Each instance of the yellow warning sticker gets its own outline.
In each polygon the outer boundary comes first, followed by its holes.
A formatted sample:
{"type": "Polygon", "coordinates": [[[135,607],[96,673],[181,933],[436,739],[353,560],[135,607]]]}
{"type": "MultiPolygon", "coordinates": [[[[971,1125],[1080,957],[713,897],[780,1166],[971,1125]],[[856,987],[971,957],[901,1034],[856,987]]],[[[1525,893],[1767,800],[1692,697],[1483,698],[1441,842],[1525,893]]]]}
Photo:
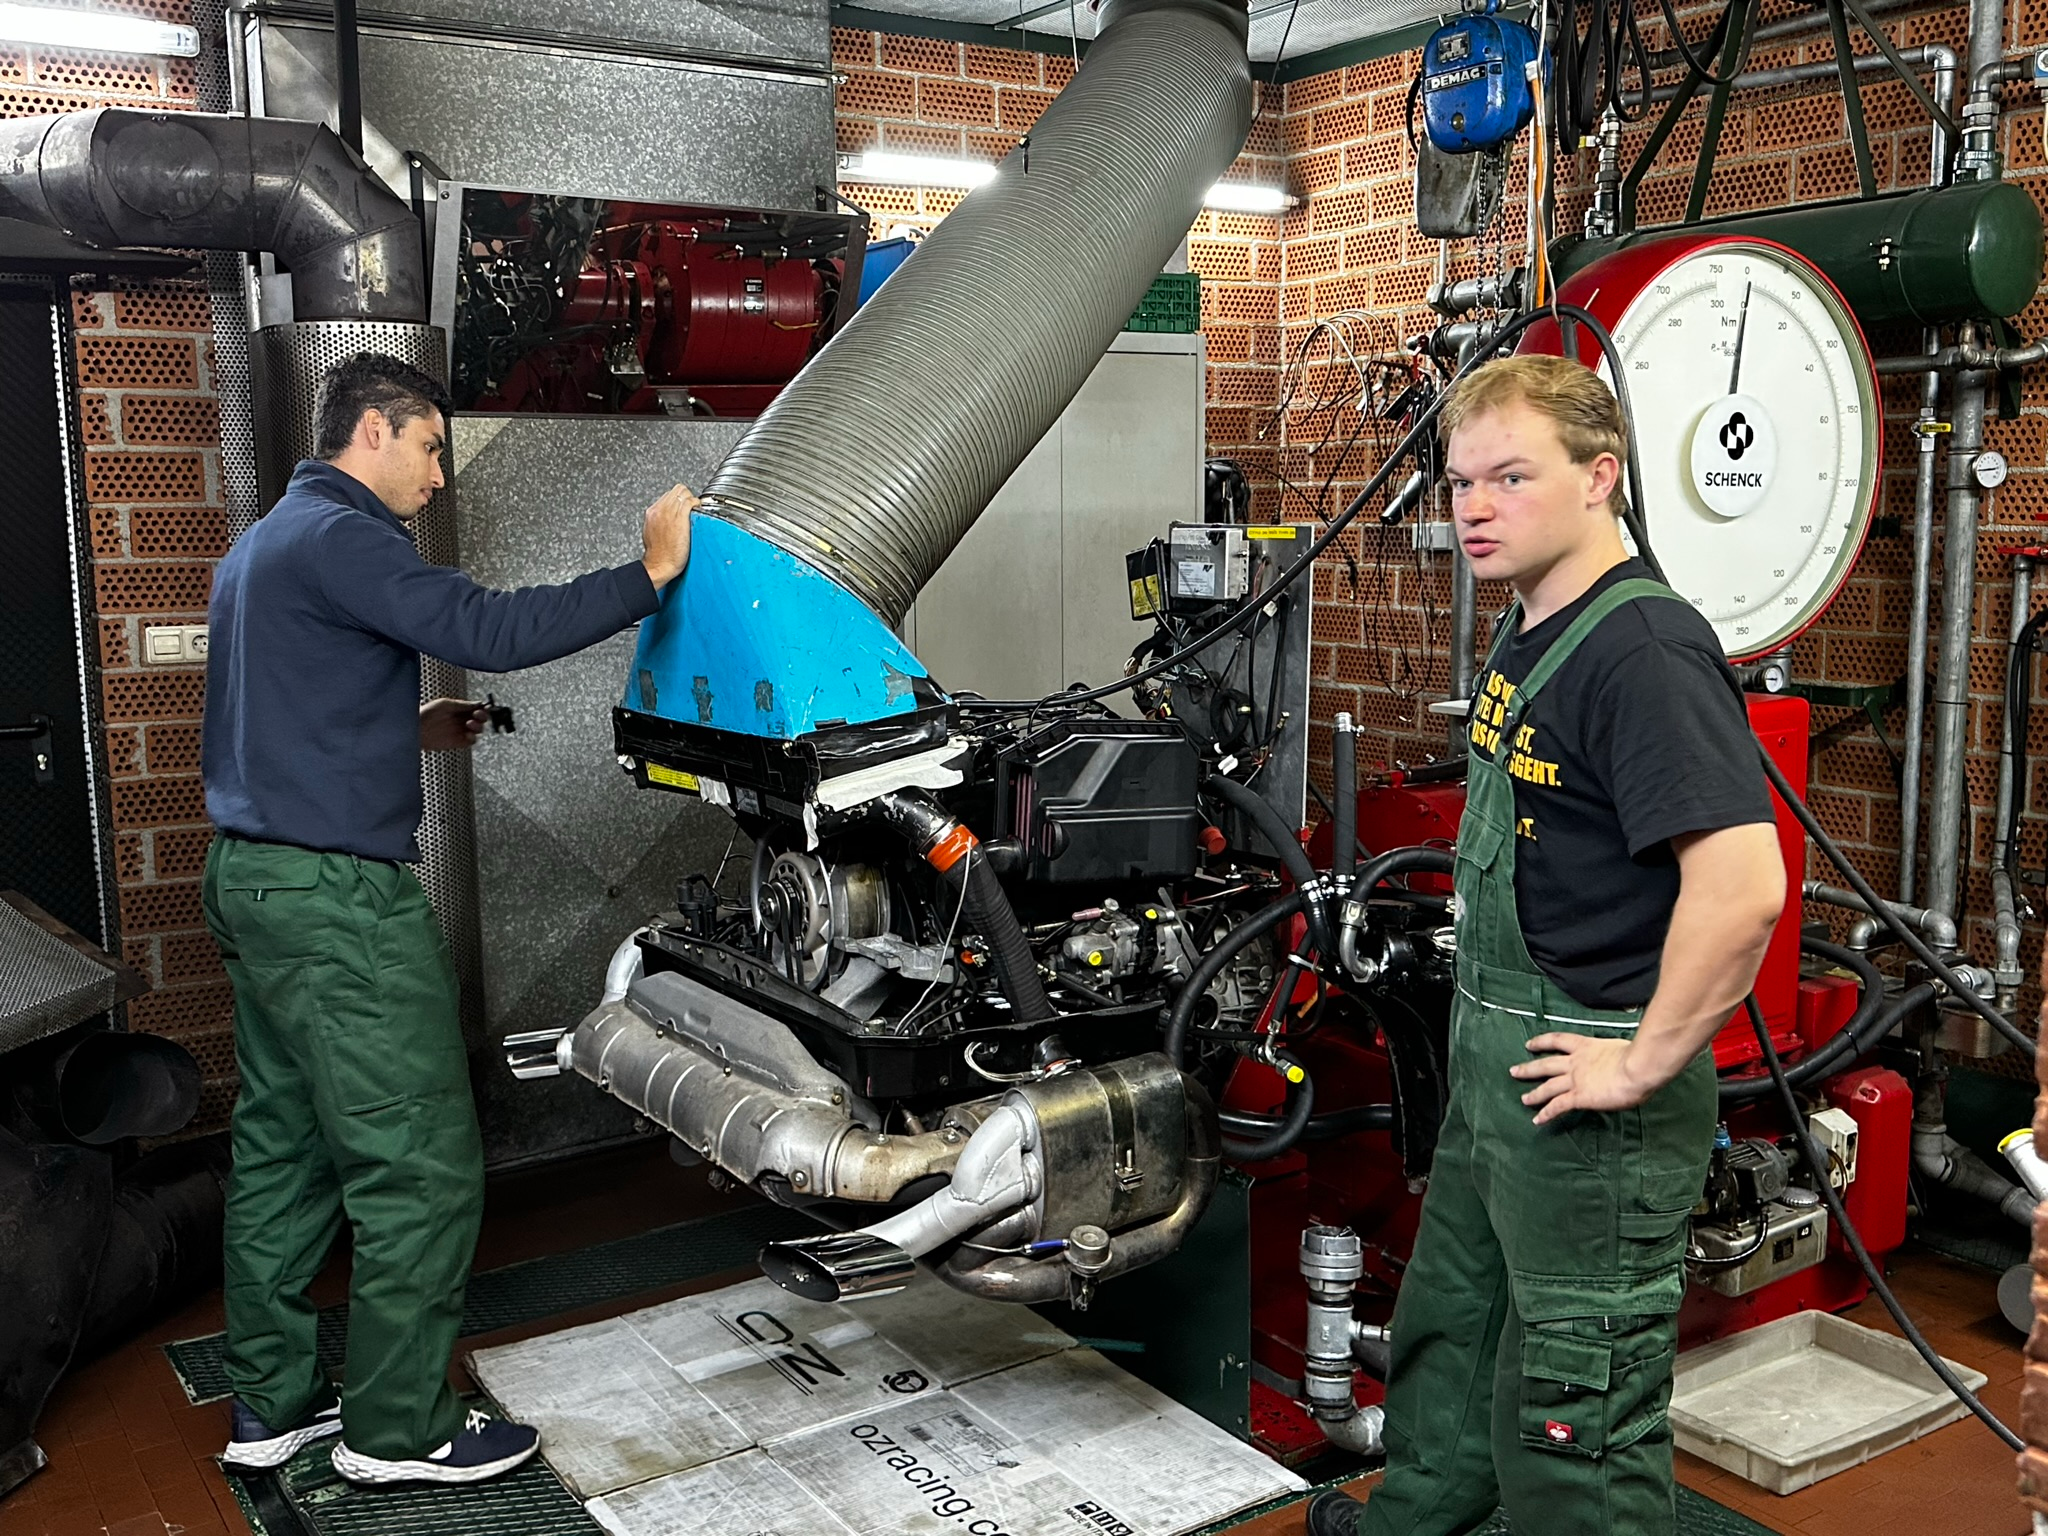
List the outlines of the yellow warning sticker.
{"type": "Polygon", "coordinates": [[[1132,618],[1139,619],[1150,617],[1159,612],[1162,606],[1162,596],[1158,574],[1149,574],[1143,577],[1131,580],[1129,584],[1132,618]]]}
{"type": "Polygon", "coordinates": [[[1247,537],[1254,540],[1295,539],[1302,533],[1302,525],[1252,525],[1247,527],[1246,532],[1247,537]]]}
{"type": "Polygon", "coordinates": [[[649,782],[678,788],[693,792],[700,792],[700,781],[696,775],[649,762],[645,767],[649,782]]]}

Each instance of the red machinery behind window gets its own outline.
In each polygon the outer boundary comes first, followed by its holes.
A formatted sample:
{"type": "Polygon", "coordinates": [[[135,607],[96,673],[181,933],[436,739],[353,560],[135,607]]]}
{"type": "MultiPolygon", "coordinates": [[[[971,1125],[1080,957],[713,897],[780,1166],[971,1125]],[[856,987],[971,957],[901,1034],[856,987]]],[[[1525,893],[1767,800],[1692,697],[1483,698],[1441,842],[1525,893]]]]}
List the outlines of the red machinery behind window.
{"type": "Polygon", "coordinates": [[[478,412],[754,416],[764,409],[851,311],[865,238],[865,221],[856,216],[663,205],[464,187],[453,264],[453,383],[457,408],[478,412]]]}

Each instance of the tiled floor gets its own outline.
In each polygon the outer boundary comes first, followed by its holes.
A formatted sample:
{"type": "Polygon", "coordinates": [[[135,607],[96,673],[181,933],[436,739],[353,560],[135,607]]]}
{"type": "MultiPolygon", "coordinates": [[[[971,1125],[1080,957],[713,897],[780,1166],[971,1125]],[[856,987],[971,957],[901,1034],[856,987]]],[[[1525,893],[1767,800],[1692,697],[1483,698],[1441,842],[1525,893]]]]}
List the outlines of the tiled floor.
{"type": "MultiPolygon", "coordinates": [[[[247,1527],[213,1458],[226,1439],[226,1406],[188,1404],[158,1346],[168,1340],[208,1333],[220,1327],[219,1295],[215,1291],[124,1348],[76,1370],[57,1388],[37,1431],[51,1465],[0,1505],[0,1536],[244,1536],[247,1527]]],[[[1780,1499],[1684,1455],[1680,1474],[1687,1483],[1787,1536],[2026,1536],[2030,1524],[2013,1494],[2013,1458],[1982,1426],[1966,1421],[1800,1493],[1780,1499]]],[[[494,1185],[477,1261],[481,1269],[566,1250],[709,1213],[723,1202],[706,1193],[701,1177],[679,1176],[660,1153],[636,1152],[503,1180],[494,1185]]],[[[1990,1376],[1984,1400],[2008,1422],[2017,1422],[2021,1373],[2020,1339],[1997,1314],[1994,1275],[1911,1253],[1896,1265],[1895,1287],[1939,1349],[1990,1376]]],[[[631,1309],[655,1299],[644,1295],[490,1336],[493,1342],[631,1309]]],[[[1304,1526],[1298,1506],[1245,1524],[1241,1536],[1298,1536],[1304,1526]]],[[[343,1269],[338,1262],[322,1280],[321,1300],[340,1299],[343,1269]]],[[[1889,1320],[1874,1301],[1852,1315],[1859,1323],[1889,1329],[1889,1320]]],[[[718,1276],[662,1295],[723,1283],[718,1276]]]]}

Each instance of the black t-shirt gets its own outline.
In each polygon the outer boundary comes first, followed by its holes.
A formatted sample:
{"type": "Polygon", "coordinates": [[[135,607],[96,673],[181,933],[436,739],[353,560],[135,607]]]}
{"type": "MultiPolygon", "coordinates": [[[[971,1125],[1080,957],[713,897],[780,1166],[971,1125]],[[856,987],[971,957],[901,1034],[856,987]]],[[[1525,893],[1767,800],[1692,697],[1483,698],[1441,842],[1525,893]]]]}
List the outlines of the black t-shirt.
{"type": "Polygon", "coordinates": [[[1680,876],[1668,839],[1678,835],[1773,820],[1773,806],[1735,680],[1709,623],[1688,604],[1666,598],[1638,598],[1608,614],[1547,683],[1524,715],[1518,742],[1499,742],[1496,728],[1512,690],[1597,595],[1620,580],[1652,574],[1636,559],[1606,572],[1583,597],[1526,632],[1513,635],[1479,680],[1471,723],[1472,750],[1493,759],[1497,743],[1514,778],[1516,898],[1525,943],[1542,970],[1582,1004],[1596,1008],[1626,1009],[1646,1004],[1653,992],[1680,876]]]}

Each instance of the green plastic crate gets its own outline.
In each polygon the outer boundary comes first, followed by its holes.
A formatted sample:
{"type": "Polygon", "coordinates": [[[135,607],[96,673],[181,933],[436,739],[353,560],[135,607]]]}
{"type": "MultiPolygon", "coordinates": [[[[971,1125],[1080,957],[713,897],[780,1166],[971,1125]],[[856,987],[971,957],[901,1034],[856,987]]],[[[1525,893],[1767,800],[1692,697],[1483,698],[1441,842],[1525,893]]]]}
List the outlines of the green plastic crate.
{"type": "Polygon", "coordinates": [[[1165,273],[1156,278],[1125,327],[1129,331],[1177,333],[1193,333],[1200,329],[1200,274],[1192,272],[1182,273],[1165,273]]]}

